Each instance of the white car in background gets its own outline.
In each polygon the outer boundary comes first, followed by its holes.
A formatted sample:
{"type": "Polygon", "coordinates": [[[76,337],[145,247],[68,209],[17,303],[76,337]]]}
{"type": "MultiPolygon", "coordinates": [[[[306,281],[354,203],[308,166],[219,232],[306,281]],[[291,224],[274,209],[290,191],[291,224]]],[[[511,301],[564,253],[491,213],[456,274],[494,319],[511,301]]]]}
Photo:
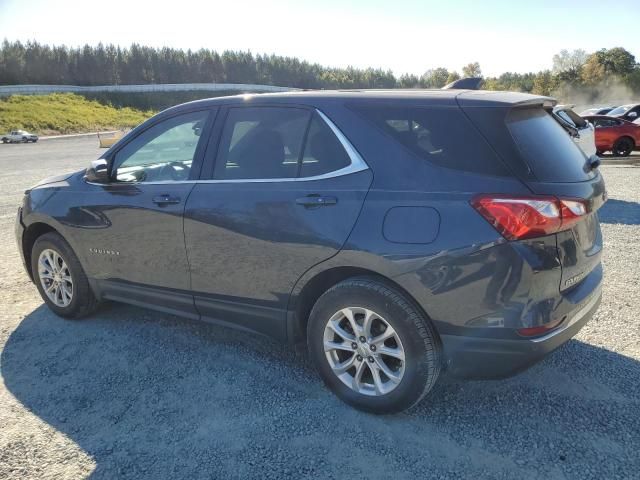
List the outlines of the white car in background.
{"type": "Polygon", "coordinates": [[[15,130],[6,135],[1,138],[2,143],[21,143],[34,142],[34,143],[38,141],[38,136],[30,133],[23,130],[15,130]]]}
{"type": "Polygon", "coordinates": [[[553,108],[552,113],[554,117],[569,134],[574,142],[578,145],[589,159],[596,154],[595,133],[595,129],[592,124],[581,117],[572,110],[575,105],[558,105],[553,108]]]}

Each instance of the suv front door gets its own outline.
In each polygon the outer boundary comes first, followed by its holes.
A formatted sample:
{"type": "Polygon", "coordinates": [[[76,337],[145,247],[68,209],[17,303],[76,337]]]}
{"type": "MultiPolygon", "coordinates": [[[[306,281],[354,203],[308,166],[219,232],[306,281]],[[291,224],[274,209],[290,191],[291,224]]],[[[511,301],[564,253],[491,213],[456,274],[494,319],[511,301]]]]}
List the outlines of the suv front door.
{"type": "Polygon", "coordinates": [[[312,109],[276,106],[247,107],[227,108],[221,115],[216,129],[221,131],[218,152],[207,152],[209,180],[200,180],[189,197],[185,212],[185,238],[191,270],[191,283],[197,309],[205,319],[228,322],[284,339],[286,335],[286,309],[289,296],[297,280],[311,267],[336,254],[344,244],[355,223],[372,180],[371,171],[346,139],[324,115],[312,109]]]}
{"type": "Polygon", "coordinates": [[[85,254],[88,277],[98,280],[98,287],[105,298],[150,304],[166,311],[177,311],[197,316],[189,290],[189,271],[184,244],[183,217],[185,203],[198,175],[204,144],[208,134],[210,110],[201,110],[175,115],[158,121],[109,155],[111,181],[106,184],[91,184],[83,202],[82,217],[95,223],[87,222],[74,232],[81,245],[87,246],[85,254]]]}

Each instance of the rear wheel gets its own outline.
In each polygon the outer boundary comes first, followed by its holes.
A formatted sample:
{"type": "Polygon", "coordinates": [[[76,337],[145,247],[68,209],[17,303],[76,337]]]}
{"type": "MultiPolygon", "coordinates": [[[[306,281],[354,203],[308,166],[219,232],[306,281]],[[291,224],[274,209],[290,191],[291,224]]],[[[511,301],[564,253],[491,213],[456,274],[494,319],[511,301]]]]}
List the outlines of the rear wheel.
{"type": "Polygon", "coordinates": [[[76,255],[66,241],[59,234],[51,232],[39,237],[34,244],[31,257],[31,267],[34,280],[42,298],[50,309],[58,315],[67,318],[79,318],[87,315],[95,310],[98,303],[91,289],[85,274],[76,255]]]}
{"type": "Polygon", "coordinates": [[[619,139],[614,143],[612,151],[615,156],[624,157],[629,156],[633,150],[634,146],[634,142],[628,137],[624,137],[619,139]]]}
{"type": "Polygon", "coordinates": [[[311,312],[307,333],[310,355],[324,382],[339,398],[358,409],[374,413],[391,413],[404,410],[418,403],[434,385],[439,375],[441,364],[441,349],[438,336],[430,322],[403,294],[370,278],[356,278],[341,282],[322,295],[311,312]]]}
{"type": "Polygon", "coordinates": [[[23,143],[28,143],[29,140],[28,137],[23,137],[22,140],[23,143]]]}

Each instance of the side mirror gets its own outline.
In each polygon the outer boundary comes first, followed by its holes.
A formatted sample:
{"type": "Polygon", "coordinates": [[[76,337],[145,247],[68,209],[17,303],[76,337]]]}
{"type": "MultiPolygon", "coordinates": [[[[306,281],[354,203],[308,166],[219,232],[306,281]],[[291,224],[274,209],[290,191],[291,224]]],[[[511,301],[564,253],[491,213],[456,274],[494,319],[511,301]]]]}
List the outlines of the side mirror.
{"type": "Polygon", "coordinates": [[[109,179],[108,170],[108,162],[103,159],[99,159],[91,162],[85,173],[85,179],[90,182],[95,183],[108,183],[109,179]]]}
{"type": "Polygon", "coordinates": [[[638,117],[638,113],[636,112],[631,112],[628,114],[629,118],[630,118],[634,119],[638,117]]]}

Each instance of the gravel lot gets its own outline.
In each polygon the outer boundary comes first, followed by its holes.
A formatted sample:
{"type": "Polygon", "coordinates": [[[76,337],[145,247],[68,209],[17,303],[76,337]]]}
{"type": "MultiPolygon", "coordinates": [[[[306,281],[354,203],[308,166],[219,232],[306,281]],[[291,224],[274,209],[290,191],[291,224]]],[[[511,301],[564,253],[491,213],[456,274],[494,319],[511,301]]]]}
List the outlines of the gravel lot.
{"type": "Polygon", "coordinates": [[[85,321],[64,321],[47,311],[22,268],[13,236],[15,211],[24,189],[44,177],[82,167],[100,154],[93,136],[23,145],[0,145],[0,256],[4,265],[0,279],[1,316],[0,325],[0,478],[289,478],[498,478],[589,479],[640,478],[640,258],[640,167],[603,165],[610,197],[601,214],[606,245],[604,298],[598,314],[577,337],[539,365],[517,377],[502,381],[460,382],[445,378],[425,401],[408,413],[377,418],[348,408],[325,389],[306,358],[294,354],[285,347],[256,336],[121,305],[111,305],[85,321]]]}

